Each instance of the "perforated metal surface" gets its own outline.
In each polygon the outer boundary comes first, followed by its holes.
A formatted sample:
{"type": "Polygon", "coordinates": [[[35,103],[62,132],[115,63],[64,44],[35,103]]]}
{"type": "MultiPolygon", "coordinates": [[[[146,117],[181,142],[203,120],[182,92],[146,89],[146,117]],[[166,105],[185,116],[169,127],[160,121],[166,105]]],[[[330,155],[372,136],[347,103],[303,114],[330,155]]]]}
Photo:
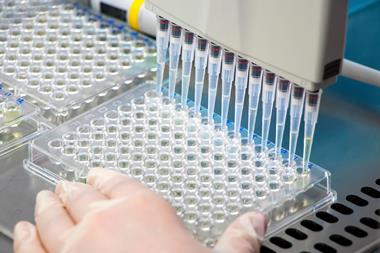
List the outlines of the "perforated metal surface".
{"type": "Polygon", "coordinates": [[[340,200],[324,210],[315,213],[290,226],[276,235],[269,238],[265,241],[262,249],[262,253],[277,252],[320,252],[324,253],[337,252],[377,252],[380,248],[380,174],[377,178],[368,175],[368,183],[362,186],[358,185],[352,187],[352,193],[348,193],[340,196],[340,200]]]}

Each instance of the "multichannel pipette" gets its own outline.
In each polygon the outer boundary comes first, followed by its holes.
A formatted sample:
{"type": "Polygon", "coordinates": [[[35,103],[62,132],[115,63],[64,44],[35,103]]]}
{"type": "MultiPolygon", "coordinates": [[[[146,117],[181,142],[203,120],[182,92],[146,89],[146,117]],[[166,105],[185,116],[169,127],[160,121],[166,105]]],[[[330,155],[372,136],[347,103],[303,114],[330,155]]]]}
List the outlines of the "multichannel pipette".
{"type": "MultiPolygon", "coordinates": [[[[206,40],[215,44],[228,51],[224,53],[222,68],[222,92],[221,124],[226,126],[227,122],[232,83],[236,77],[235,72],[236,59],[240,56],[247,60],[261,65],[262,69],[267,68],[262,78],[258,68],[256,76],[250,76],[249,87],[248,130],[249,140],[253,140],[258,107],[258,98],[262,99],[262,145],[266,150],[271,121],[274,99],[277,98],[276,107],[276,149],[278,153],[282,143],[289,99],[289,87],[279,87],[278,98],[276,94],[278,84],[277,77],[282,77],[286,79],[280,86],[290,86],[297,84],[306,90],[315,91],[334,83],[342,68],[345,39],[345,32],[347,3],[336,1],[330,5],[321,5],[319,9],[309,5],[302,6],[302,11],[308,15],[300,15],[302,21],[307,21],[308,17],[312,17],[319,22],[297,22],[289,26],[282,26],[273,21],[269,27],[267,19],[263,19],[261,15],[253,15],[249,12],[245,11],[238,12],[238,15],[229,16],[231,9],[230,1],[220,1],[218,11],[203,11],[205,3],[212,5],[212,0],[196,0],[191,1],[179,0],[145,0],[147,8],[196,34],[207,44],[206,40]],[[278,43],[267,36],[268,30],[272,34],[282,33],[286,38],[291,38],[300,31],[315,31],[316,39],[312,39],[306,44],[301,41],[294,41],[294,43],[278,43]],[[228,26],[224,28],[229,36],[224,36],[217,24],[221,23],[225,17],[230,17],[228,26]],[[337,25],[334,33],[330,33],[332,23],[337,25]],[[189,15],[189,11],[197,14],[200,18],[189,15]],[[320,17],[325,17],[328,13],[328,22],[320,17]],[[273,49],[278,52],[283,54],[273,54],[273,49]],[[260,87],[260,80],[264,80],[260,87]],[[318,52],[313,54],[309,52],[318,52]]],[[[290,158],[294,158],[299,128],[299,119],[303,112],[303,105],[297,102],[304,102],[304,97],[296,98],[292,97],[290,144],[290,158]]],[[[197,49],[195,64],[196,71],[195,92],[195,109],[199,110],[201,102],[204,74],[204,68],[207,60],[201,50],[197,49]]],[[[211,73],[210,80],[208,118],[212,118],[216,88],[215,74],[211,73]]],[[[260,3],[261,12],[277,18],[273,11],[273,4],[269,1],[253,0],[260,3]]],[[[235,133],[240,125],[241,100],[237,100],[235,106],[235,133]]],[[[252,8],[252,1],[235,1],[234,9],[244,10],[252,8]]],[[[293,18],[295,13],[288,8],[284,8],[285,23],[293,18]]],[[[242,99],[243,89],[236,81],[240,93],[236,94],[236,98],[242,99]]],[[[278,9],[288,4],[282,2],[278,9]]]]}
{"type": "Polygon", "coordinates": [[[232,83],[234,79],[235,66],[236,62],[236,58],[234,53],[225,50],[223,58],[222,71],[222,95],[221,122],[223,126],[225,126],[227,122],[229,104],[230,100],[230,95],[231,91],[232,83]]]}
{"type": "Polygon", "coordinates": [[[234,131],[236,136],[239,135],[240,131],[241,121],[242,117],[242,113],[244,105],[245,92],[247,87],[248,74],[249,70],[249,62],[245,59],[239,57],[237,63],[236,69],[235,86],[235,127],[234,131]]]}
{"type": "Polygon", "coordinates": [[[197,41],[197,45],[195,53],[195,71],[196,69],[195,78],[195,94],[194,98],[195,108],[195,112],[199,112],[201,103],[203,89],[204,83],[205,69],[207,65],[208,55],[209,44],[207,40],[203,38],[199,37],[198,37],[197,41]]]}
{"type": "Polygon", "coordinates": [[[208,103],[208,120],[211,122],[213,119],[217,89],[218,82],[219,80],[220,68],[221,64],[222,52],[221,47],[214,44],[210,44],[209,59],[208,68],[209,82],[208,103]]]}
{"type": "Polygon", "coordinates": [[[189,86],[191,74],[192,66],[194,55],[194,53],[195,37],[193,33],[186,30],[184,32],[184,36],[182,48],[182,77],[181,98],[181,102],[182,106],[186,106],[187,102],[189,86]]]}
{"type": "Polygon", "coordinates": [[[276,79],[276,75],[273,73],[265,69],[264,74],[263,86],[262,95],[262,148],[265,149],[267,144],[271,119],[272,112],[274,99],[275,98],[276,84],[277,84],[276,79]]]}
{"type": "Polygon", "coordinates": [[[304,116],[304,142],[303,157],[303,161],[304,171],[308,168],[313,140],[315,128],[318,118],[320,103],[321,96],[323,91],[321,90],[315,92],[307,91],[306,94],[306,102],[304,116]]]}
{"type": "Polygon", "coordinates": [[[276,136],[275,143],[276,155],[279,155],[281,151],[283,136],[288,108],[289,104],[290,91],[291,85],[289,81],[279,76],[278,80],[276,98],[276,136]]]}
{"type": "MultiPolygon", "coordinates": [[[[229,108],[232,84],[235,80],[235,123],[234,134],[239,136],[244,105],[245,93],[248,84],[249,99],[248,118],[248,138],[252,143],[254,135],[259,100],[261,94],[262,106],[262,149],[266,150],[267,146],[273,108],[275,97],[276,99],[276,129],[275,150],[276,156],[281,155],[281,150],[289,102],[291,94],[290,113],[289,158],[290,162],[295,159],[295,153],[305,98],[305,91],[303,87],[293,84],[288,80],[279,76],[268,70],[264,70],[259,66],[229,51],[223,49],[219,46],[201,37],[197,37],[192,33],[175,24],[171,24],[166,20],[159,17],[159,22],[157,58],[159,69],[158,77],[162,78],[167,49],[168,31],[170,31],[169,68],[169,99],[174,97],[179,57],[182,48],[182,89],[181,104],[186,107],[192,64],[195,56],[195,85],[194,112],[200,112],[206,65],[208,65],[209,88],[208,93],[208,121],[212,123],[220,71],[222,71],[222,92],[221,125],[226,127],[229,108]]],[[[307,92],[307,100],[304,119],[305,123],[304,148],[304,165],[306,170],[309,161],[313,137],[318,114],[321,90],[317,92],[307,92]]],[[[161,82],[159,89],[163,86],[161,82]]]]}
{"type": "Polygon", "coordinates": [[[176,82],[178,69],[179,57],[181,52],[182,40],[182,29],[181,27],[177,25],[172,23],[171,26],[170,31],[170,36],[169,57],[169,83],[168,98],[173,99],[175,91],[176,82]]]}
{"type": "Polygon", "coordinates": [[[249,81],[249,87],[248,91],[249,97],[249,102],[248,123],[248,137],[250,141],[253,141],[253,138],[255,126],[259,99],[260,97],[262,82],[262,75],[263,71],[261,67],[253,63],[251,63],[249,81]]]}
{"type": "Polygon", "coordinates": [[[296,147],[297,143],[300,126],[301,118],[303,110],[304,104],[305,92],[304,88],[301,87],[297,85],[293,85],[292,88],[291,94],[290,111],[290,124],[289,147],[289,161],[293,161],[295,158],[296,147]]]}
{"type": "Polygon", "coordinates": [[[165,65],[167,53],[169,38],[169,28],[170,24],[169,21],[161,17],[158,17],[158,26],[156,38],[157,52],[157,91],[160,92],[163,84],[163,80],[165,65]]]}

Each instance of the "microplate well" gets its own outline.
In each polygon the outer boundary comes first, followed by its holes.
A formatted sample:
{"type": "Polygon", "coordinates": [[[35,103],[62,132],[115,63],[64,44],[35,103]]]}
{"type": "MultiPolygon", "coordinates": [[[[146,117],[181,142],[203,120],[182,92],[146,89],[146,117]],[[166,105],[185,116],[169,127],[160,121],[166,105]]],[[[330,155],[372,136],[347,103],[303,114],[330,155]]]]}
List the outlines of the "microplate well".
{"type": "Polygon", "coordinates": [[[257,146],[248,142],[243,137],[234,137],[227,130],[212,124],[205,123],[200,116],[182,108],[157,94],[153,84],[138,86],[107,103],[61,125],[33,141],[30,150],[30,157],[24,164],[26,169],[54,183],[62,179],[85,182],[88,171],[95,167],[104,167],[124,173],[138,180],[159,193],[169,201],[183,220],[186,226],[200,241],[212,247],[227,225],[240,215],[251,210],[258,210],[267,214],[271,221],[268,234],[273,233],[302,216],[333,201],[336,196],[330,187],[330,176],[329,172],[312,163],[306,173],[300,175],[297,164],[290,166],[284,160],[276,160],[270,150],[273,144],[268,145],[269,149],[264,152],[257,146]]]}
{"type": "Polygon", "coordinates": [[[40,133],[46,127],[40,124],[37,114],[37,108],[27,102],[22,98],[17,97],[11,92],[5,89],[4,85],[0,83],[0,154],[6,153],[17,147],[21,144],[40,133]]]}
{"type": "Polygon", "coordinates": [[[63,122],[79,114],[128,89],[135,78],[142,78],[154,71],[156,50],[152,39],[136,32],[116,21],[96,13],[77,4],[51,0],[7,1],[2,5],[0,1],[0,80],[13,87],[42,109],[41,114],[55,124],[63,122]]]}

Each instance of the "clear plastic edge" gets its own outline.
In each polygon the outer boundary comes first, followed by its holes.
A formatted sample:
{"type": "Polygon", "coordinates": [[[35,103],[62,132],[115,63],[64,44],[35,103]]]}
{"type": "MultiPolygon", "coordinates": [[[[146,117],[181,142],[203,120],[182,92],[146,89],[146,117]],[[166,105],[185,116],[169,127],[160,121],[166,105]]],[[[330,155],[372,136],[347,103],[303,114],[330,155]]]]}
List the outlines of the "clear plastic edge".
{"type": "Polygon", "coordinates": [[[14,96],[14,94],[3,87],[3,84],[0,83],[0,92],[3,97],[7,97],[7,101],[12,102],[19,106],[20,113],[21,114],[7,122],[3,122],[3,124],[0,128],[0,136],[1,140],[0,149],[0,155],[4,155],[16,149],[25,143],[34,138],[51,127],[49,125],[44,123],[38,115],[39,109],[31,104],[27,101],[22,98],[14,96]]]}
{"type": "Polygon", "coordinates": [[[7,154],[13,151],[23,145],[27,142],[37,137],[37,136],[50,129],[50,126],[41,122],[42,121],[37,120],[34,118],[30,118],[28,119],[29,123],[34,122],[32,123],[37,125],[36,126],[35,130],[31,132],[24,137],[10,142],[0,146],[0,156],[6,155],[7,154]]]}

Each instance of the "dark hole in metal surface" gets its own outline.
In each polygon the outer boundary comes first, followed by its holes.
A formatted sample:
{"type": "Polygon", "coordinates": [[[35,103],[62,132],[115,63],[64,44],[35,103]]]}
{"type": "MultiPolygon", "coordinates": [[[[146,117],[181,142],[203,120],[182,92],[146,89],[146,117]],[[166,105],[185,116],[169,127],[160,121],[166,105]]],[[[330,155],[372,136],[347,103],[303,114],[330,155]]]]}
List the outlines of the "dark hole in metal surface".
{"type": "Polygon", "coordinates": [[[380,209],[377,209],[375,212],[376,215],[379,216],[380,216],[380,209]]]}
{"type": "Polygon", "coordinates": [[[288,241],[280,237],[272,237],[271,239],[270,237],[270,242],[283,249],[288,249],[292,247],[292,244],[288,241]]]}
{"type": "Polygon", "coordinates": [[[360,222],[365,225],[373,229],[380,229],[380,223],[377,221],[371,218],[367,217],[364,217],[360,219],[360,222]]]}
{"type": "Polygon", "coordinates": [[[366,231],[365,231],[355,226],[346,226],[345,229],[346,232],[354,236],[359,238],[363,238],[369,235],[368,234],[366,231]]]}
{"type": "Polygon", "coordinates": [[[308,235],[299,230],[294,228],[289,228],[285,230],[285,233],[290,236],[298,240],[303,240],[307,239],[308,235]]]}
{"type": "Polygon", "coordinates": [[[323,253],[336,253],[337,251],[337,250],[330,246],[324,243],[318,243],[314,245],[314,248],[323,253]]]}
{"type": "Polygon", "coordinates": [[[358,196],[354,195],[348,195],[346,198],[346,200],[358,206],[363,207],[368,205],[368,201],[358,196]]]}
{"type": "Polygon", "coordinates": [[[379,185],[380,185],[380,178],[376,180],[376,184],[379,185]]]}
{"type": "Polygon", "coordinates": [[[361,190],[361,192],[373,198],[380,198],[380,192],[377,190],[371,187],[362,187],[361,190]]]}
{"type": "Polygon", "coordinates": [[[352,245],[352,241],[341,235],[335,234],[334,234],[330,236],[330,240],[342,246],[347,247],[351,245],[352,245]]]}
{"type": "Polygon", "coordinates": [[[302,222],[301,220],[301,225],[310,230],[315,232],[319,232],[319,231],[323,230],[323,227],[317,223],[313,221],[309,220],[303,220],[302,222]]]}
{"type": "Polygon", "coordinates": [[[321,212],[317,212],[316,215],[318,218],[326,222],[330,223],[334,223],[338,222],[339,219],[331,214],[328,213],[323,211],[319,211],[321,212]]]}
{"type": "Polygon", "coordinates": [[[331,208],[336,211],[340,213],[345,215],[349,215],[353,213],[353,210],[350,208],[340,203],[335,203],[331,205],[331,208]]]}
{"type": "Polygon", "coordinates": [[[262,245],[261,248],[260,253],[275,253],[277,252],[273,250],[264,245],[262,245]]]}

